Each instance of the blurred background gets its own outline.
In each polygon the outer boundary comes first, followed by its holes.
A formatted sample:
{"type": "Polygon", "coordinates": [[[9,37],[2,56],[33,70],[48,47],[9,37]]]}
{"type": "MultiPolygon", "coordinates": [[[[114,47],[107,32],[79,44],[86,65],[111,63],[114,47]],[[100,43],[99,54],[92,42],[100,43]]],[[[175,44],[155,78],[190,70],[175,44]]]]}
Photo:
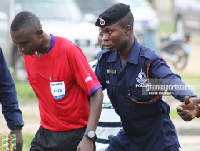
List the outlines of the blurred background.
{"type": "MultiPolygon", "coordinates": [[[[10,68],[10,70],[15,81],[21,110],[22,110],[25,124],[23,129],[24,143],[24,151],[28,150],[32,139],[40,124],[40,118],[38,108],[37,100],[33,91],[28,82],[22,55],[11,41],[9,28],[10,24],[16,13],[25,10],[33,12],[40,18],[45,32],[51,34],[68,38],[79,46],[86,56],[89,62],[95,59],[97,54],[100,50],[97,42],[98,28],[94,24],[99,14],[109,7],[118,2],[129,4],[134,16],[134,33],[139,42],[150,48],[164,58],[173,71],[181,76],[183,80],[192,90],[196,94],[200,97],[200,71],[199,67],[200,45],[200,0],[115,0],[0,0],[0,47],[2,47],[4,55],[10,68]]],[[[185,122],[176,114],[176,106],[181,103],[170,96],[165,96],[164,98],[171,106],[171,117],[177,130],[182,148],[182,151],[200,151],[200,120],[198,119],[189,122],[185,122]]],[[[0,116],[0,134],[9,133],[6,123],[2,114],[0,116]]]]}

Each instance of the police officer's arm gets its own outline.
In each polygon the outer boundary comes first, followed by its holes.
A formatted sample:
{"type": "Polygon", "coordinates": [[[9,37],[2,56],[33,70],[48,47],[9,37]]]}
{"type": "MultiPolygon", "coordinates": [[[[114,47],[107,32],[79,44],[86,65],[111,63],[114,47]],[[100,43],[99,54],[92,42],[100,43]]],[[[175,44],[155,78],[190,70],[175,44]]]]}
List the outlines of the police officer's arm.
{"type": "Polygon", "coordinates": [[[1,47],[0,50],[0,78],[1,76],[0,83],[0,102],[2,105],[2,112],[6,121],[7,121],[7,125],[10,130],[12,130],[11,133],[16,134],[17,151],[21,151],[22,149],[23,141],[22,136],[21,129],[23,125],[22,114],[21,110],[19,109],[17,96],[14,83],[9,70],[6,63],[5,59],[2,52],[1,47]]]}
{"type": "Polygon", "coordinates": [[[173,97],[181,101],[182,102],[184,102],[186,96],[192,97],[196,97],[196,96],[186,85],[181,79],[182,78],[178,75],[173,73],[168,65],[163,60],[159,59],[158,59],[151,63],[150,73],[150,77],[152,78],[159,79],[161,85],[162,85],[167,88],[168,91],[172,91],[172,93],[173,97]]]}

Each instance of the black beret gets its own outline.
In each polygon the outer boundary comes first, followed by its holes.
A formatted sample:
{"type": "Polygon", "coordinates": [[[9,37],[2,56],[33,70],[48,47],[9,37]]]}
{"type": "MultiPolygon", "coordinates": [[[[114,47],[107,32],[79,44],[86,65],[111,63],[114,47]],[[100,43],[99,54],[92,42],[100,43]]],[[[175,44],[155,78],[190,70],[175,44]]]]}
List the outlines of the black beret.
{"type": "Polygon", "coordinates": [[[95,26],[98,26],[103,28],[105,27],[116,23],[123,19],[131,10],[130,11],[130,6],[122,3],[119,3],[115,4],[100,14],[98,19],[97,20],[95,24],[95,26]]]}

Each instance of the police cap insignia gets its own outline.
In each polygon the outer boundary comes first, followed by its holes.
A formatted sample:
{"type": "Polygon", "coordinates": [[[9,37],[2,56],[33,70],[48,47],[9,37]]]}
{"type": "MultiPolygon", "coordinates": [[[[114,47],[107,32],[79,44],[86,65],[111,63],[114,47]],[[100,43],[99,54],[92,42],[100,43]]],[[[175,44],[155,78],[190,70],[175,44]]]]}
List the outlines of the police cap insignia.
{"type": "Polygon", "coordinates": [[[98,19],[96,21],[95,25],[103,28],[105,27],[116,23],[123,19],[131,10],[130,11],[130,6],[122,3],[119,3],[115,4],[100,14],[98,19]]]}

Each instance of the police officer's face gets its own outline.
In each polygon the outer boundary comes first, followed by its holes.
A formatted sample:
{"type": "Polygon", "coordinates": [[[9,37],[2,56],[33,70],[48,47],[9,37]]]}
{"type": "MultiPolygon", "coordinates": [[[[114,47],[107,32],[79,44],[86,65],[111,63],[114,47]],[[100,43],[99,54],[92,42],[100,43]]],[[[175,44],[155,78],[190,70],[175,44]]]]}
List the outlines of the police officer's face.
{"type": "Polygon", "coordinates": [[[106,26],[106,27],[100,29],[98,38],[100,46],[103,49],[109,49],[111,51],[123,51],[123,48],[127,43],[129,39],[129,37],[126,33],[126,29],[121,26],[120,23],[120,22],[117,23],[110,26],[106,26]]]}
{"type": "Polygon", "coordinates": [[[41,34],[42,34],[41,32],[43,31],[37,31],[33,29],[21,29],[18,31],[11,31],[11,35],[12,41],[16,44],[19,51],[26,55],[31,55],[35,54],[36,51],[41,48],[42,43],[42,39],[41,34]]]}

